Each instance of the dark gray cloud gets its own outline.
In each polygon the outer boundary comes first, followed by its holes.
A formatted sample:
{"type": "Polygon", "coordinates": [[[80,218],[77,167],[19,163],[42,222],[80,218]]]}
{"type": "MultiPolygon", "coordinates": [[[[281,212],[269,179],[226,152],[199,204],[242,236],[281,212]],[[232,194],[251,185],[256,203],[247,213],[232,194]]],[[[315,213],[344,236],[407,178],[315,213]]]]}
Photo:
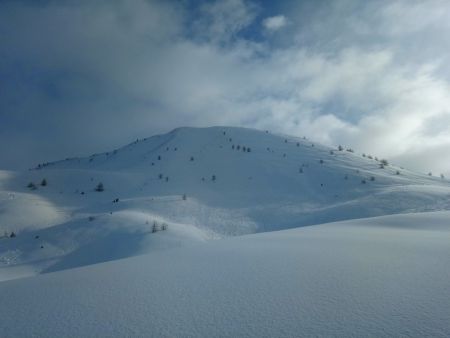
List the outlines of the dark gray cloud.
{"type": "Polygon", "coordinates": [[[448,81],[450,73],[446,39],[450,30],[449,5],[441,1],[339,1],[328,3],[313,1],[286,1],[274,6],[263,2],[238,0],[206,1],[194,6],[196,2],[154,1],[105,1],[91,2],[49,1],[41,2],[0,2],[0,132],[0,168],[22,168],[44,161],[108,150],[135,139],[184,125],[206,126],[215,124],[248,126],[307,136],[328,144],[344,143],[363,152],[371,152],[423,171],[450,172],[450,89],[448,81]]]}

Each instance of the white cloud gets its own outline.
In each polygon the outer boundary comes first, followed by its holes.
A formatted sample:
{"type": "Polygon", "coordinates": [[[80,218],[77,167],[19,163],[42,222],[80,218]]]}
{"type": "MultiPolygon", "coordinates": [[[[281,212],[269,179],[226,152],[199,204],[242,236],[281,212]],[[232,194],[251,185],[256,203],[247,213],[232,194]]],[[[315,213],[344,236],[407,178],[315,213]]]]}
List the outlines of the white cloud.
{"type": "Polygon", "coordinates": [[[200,9],[202,15],[195,21],[196,35],[206,38],[210,41],[216,43],[228,43],[232,39],[242,30],[249,26],[255,18],[258,12],[258,6],[257,6],[251,2],[242,0],[218,0],[213,2],[203,4],[200,9]]]}
{"type": "MultiPolygon", "coordinates": [[[[308,33],[334,50],[294,41],[274,48],[268,41],[258,42],[239,36],[241,32],[255,23],[258,7],[244,0],[228,0],[205,4],[199,10],[201,14],[192,25],[193,36],[186,34],[186,9],[167,2],[149,1],[117,1],[113,7],[108,1],[72,6],[51,2],[38,8],[9,2],[0,10],[0,33],[14,31],[14,35],[0,34],[0,42],[5,52],[0,64],[0,71],[9,81],[0,95],[0,122],[11,121],[0,124],[0,144],[20,144],[21,150],[14,153],[26,153],[30,163],[104,150],[123,144],[133,138],[146,136],[183,125],[239,125],[295,134],[333,145],[342,143],[362,152],[366,152],[426,171],[450,173],[450,91],[448,79],[442,75],[442,62],[428,58],[407,57],[397,49],[401,44],[379,39],[380,35],[392,36],[391,31],[382,33],[377,25],[364,25],[364,39],[374,38],[374,44],[359,43],[352,30],[346,43],[342,43],[341,17],[355,27],[353,20],[341,14],[333,17],[334,27],[321,27],[308,33]],[[20,127],[21,133],[11,131],[20,127]],[[83,137],[77,137],[82,129],[83,137]]],[[[368,11],[374,16],[363,16],[367,23],[376,18],[385,24],[389,17],[386,12],[368,11]]],[[[284,24],[266,20],[264,24],[267,29],[280,29],[284,24]]],[[[20,162],[3,147],[0,151],[0,157],[20,162]]],[[[289,30],[301,30],[305,27],[289,21],[289,30]]],[[[415,32],[408,28],[408,44],[415,32]]],[[[272,34],[271,39],[285,34],[272,34]]]]}
{"type": "Polygon", "coordinates": [[[277,31],[286,26],[288,21],[287,20],[285,16],[281,15],[279,15],[270,17],[264,19],[262,23],[264,28],[269,31],[277,31]]]}

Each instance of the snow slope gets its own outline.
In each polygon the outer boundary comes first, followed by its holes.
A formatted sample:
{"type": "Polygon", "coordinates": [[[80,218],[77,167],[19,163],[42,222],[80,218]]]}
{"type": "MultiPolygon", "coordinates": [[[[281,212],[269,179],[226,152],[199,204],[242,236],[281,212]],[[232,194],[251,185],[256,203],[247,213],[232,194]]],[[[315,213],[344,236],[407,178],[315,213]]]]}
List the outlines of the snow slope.
{"type": "Polygon", "coordinates": [[[138,141],[117,150],[84,158],[76,158],[43,165],[26,172],[0,172],[0,233],[13,231],[18,235],[14,239],[0,238],[0,280],[71,268],[203,242],[212,239],[285,229],[340,220],[400,213],[429,211],[450,209],[450,185],[448,181],[413,172],[390,165],[381,170],[379,162],[350,152],[334,150],[311,142],[305,139],[272,134],[268,132],[241,128],[213,127],[209,128],[179,128],[169,133],[138,141]],[[155,221],[160,229],[163,223],[168,225],[168,231],[151,232],[155,221]],[[102,192],[93,191],[100,181],[106,189],[102,192]],[[31,180],[38,186],[34,191],[26,187],[31,180]],[[38,185],[45,178],[48,186],[38,185]],[[119,203],[111,202],[118,197],[119,203]]]}
{"type": "Polygon", "coordinates": [[[142,256],[0,283],[1,337],[74,337],[103,336],[178,337],[314,337],[450,337],[450,212],[428,213],[387,216],[319,225],[236,237],[147,254],[142,256]]]}

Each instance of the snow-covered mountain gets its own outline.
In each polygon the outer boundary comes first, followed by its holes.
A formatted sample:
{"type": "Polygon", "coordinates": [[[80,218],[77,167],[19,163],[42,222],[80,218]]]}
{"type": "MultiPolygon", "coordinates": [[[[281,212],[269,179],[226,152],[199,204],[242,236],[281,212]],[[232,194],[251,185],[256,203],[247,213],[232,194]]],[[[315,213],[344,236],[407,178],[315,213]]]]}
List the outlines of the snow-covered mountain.
{"type": "Polygon", "coordinates": [[[392,214],[450,209],[450,183],[446,180],[417,173],[349,151],[325,147],[302,138],[271,134],[267,131],[227,127],[179,128],[169,133],[140,140],[116,150],[83,158],[73,158],[53,163],[41,164],[27,172],[0,172],[0,232],[15,233],[15,238],[0,238],[0,279],[8,279],[102,262],[218,238],[285,229],[334,221],[392,214]],[[96,191],[100,182],[104,191],[96,191]]]}
{"type": "Polygon", "coordinates": [[[268,337],[318,336],[362,337],[425,336],[446,337],[450,336],[450,283],[450,183],[446,180],[416,173],[345,149],[331,149],[305,139],[240,128],[215,127],[206,129],[184,128],[136,142],[111,152],[39,165],[26,172],[0,171],[0,230],[8,236],[0,237],[0,337],[150,336],[165,337],[225,336],[268,337]]]}

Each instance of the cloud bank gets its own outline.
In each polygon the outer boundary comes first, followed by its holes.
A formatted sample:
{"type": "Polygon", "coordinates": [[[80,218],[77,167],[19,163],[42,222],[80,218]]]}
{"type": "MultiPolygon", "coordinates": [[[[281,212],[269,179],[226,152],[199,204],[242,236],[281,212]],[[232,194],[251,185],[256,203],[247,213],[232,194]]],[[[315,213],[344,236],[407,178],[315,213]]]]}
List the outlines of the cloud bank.
{"type": "Polygon", "coordinates": [[[39,162],[92,153],[122,145],[138,137],[144,137],[180,126],[236,125],[259,128],[308,137],[330,145],[344,144],[362,152],[371,153],[417,170],[450,173],[450,69],[445,35],[450,31],[449,5],[441,1],[339,1],[326,5],[311,1],[285,1],[270,9],[262,2],[235,0],[207,2],[144,1],[104,1],[91,2],[47,1],[41,3],[7,1],[0,4],[0,168],[25,168],[39,162]]]}

